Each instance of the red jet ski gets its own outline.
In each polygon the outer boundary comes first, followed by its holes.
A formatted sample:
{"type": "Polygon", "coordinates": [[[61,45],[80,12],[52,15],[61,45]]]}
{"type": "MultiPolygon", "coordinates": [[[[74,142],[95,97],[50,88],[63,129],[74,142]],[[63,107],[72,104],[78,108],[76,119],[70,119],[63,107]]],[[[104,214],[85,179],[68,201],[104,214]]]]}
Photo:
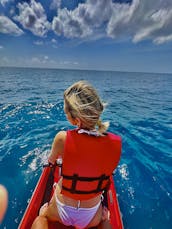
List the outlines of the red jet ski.
{"type": "MultiPolygon", "coordinates": [[[[35,189],[21,221],[19,226],[18,229],[30,229],[33,222],[36,217],[38,216],[40,207],[45,203],[50,201],[51,197],[53,193],[53,184],[58,182],[60,178],[60,174],[61,168],[58,166],[52,166],[49,165],[45,166],[35,189]]],[[[110,212],[110,221],[112,229],[123,229],[123,226],[122,219],[119,207],[113,177],[112,175],[110,179],[111,183],[108,190],[104,193],[104,203],[108,208],[110,212]]],[[[69,229],[74,227],[68,227],[56,222],[56,223],[49,222],[49,228],[52,229],[69,229]]],[[[95,229],[99,227],[94,227],[95,229]]]]}

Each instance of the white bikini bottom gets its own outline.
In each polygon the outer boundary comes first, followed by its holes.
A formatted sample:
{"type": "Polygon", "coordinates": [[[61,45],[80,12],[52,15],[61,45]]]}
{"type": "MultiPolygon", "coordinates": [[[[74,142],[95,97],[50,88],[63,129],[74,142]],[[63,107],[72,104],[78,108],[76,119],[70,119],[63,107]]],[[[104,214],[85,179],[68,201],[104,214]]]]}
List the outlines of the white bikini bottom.
{"type": "Polygon", "coordinates": [[[82,229],[86,227],[88,225],[95,215],[101,203],[101,199],[94,207],[88,208],[80,208],[79,205],[76,209],[76,207],[69,206],[62,203],[58,200],[57,196],[55,196],[56,200],[57,210],[58,208],[58,213],[64,225],[69,226],[73,226],[78,228],[76,229],[82,229]]]}

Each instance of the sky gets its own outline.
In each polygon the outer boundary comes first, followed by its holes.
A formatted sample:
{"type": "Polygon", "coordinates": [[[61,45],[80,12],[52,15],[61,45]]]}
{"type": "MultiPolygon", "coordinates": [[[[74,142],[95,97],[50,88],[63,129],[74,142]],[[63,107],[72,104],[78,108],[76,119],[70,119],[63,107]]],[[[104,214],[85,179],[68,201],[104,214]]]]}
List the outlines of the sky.
{"type": "Polygon", "coordinates": [[[78,69],[144,72],[172,73],[172,0],[37,0],[0,0],[0,66],[30,67],[47,68],[78,69]]]}

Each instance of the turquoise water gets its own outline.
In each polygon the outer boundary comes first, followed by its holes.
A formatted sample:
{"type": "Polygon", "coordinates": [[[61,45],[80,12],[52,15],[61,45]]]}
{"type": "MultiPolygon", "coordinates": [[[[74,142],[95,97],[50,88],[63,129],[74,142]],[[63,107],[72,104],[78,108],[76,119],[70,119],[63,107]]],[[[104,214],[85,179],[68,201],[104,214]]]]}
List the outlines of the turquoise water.
{"type": "Polygon", "coordinates": [[[84,71],[64,70],[32,69],[9,68],[0,68],[0,179],[0,183],[6,186],[9,192],[9,204],[6,216],[2,224],[2,228],[17,228],[29,200],[36,184],[41,173],[43,163],[45,162],[51,146],[52,141],[56,133],[62,129],[66,130],[70,127],[64,116],[63,107],[63,93],[64,89],[77,80],[84,79],[90,81],[98,90],[100,95],[108,105],[102,117],[105,120],[109,120],[111,124],[109,130],[122,136],[123,142],[123,147],[121,160],[115,174],[115,180],[118,197],[121,210],[123,216],[124,228],[135,229],[170,229],[172,224],[172,195],[172,169],[171,165],[172,153],[172,75],[164,74],[129,73],[115,72],[84,71]]]}

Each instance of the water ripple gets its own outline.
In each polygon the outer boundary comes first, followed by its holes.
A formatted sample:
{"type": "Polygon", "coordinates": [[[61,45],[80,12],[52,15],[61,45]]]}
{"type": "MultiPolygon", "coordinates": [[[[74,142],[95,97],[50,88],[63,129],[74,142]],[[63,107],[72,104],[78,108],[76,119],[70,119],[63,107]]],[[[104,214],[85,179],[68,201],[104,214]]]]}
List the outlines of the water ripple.
{"type": "Polygon", "coordinates": [[[53,138],[59,130],[65,130],[71,127],[66,120],[63,109],[63,93],[64,89],[74,82],[81,79],[86,79],[96,86],[101,96],[108,104],[102,117],[103,120],[110,120],[110,126],[109,131],[113,132],[122,136],[122,156],[118,167],[115,172],[115,180],[119,203],[123,215],[124,227],[131,229],[137,228],[141,229],[150,228],[154,229],[161,228],[171,229],[172,201],[172,170],[171,166],[172,152],[172,89],[172,75],[164,75],[137,73],[107,72],[63,70],[19,69],[13,69],[5,68],[0,71],[1,94],[0,109],[0,165],[1,183],[5,185],[9,191],[9,204],[8,211],[2,225],[3,228],[17,228],[18,225],[40,175],[42,170],[42,165],[46,162],[51,146],[53,138]]]}

